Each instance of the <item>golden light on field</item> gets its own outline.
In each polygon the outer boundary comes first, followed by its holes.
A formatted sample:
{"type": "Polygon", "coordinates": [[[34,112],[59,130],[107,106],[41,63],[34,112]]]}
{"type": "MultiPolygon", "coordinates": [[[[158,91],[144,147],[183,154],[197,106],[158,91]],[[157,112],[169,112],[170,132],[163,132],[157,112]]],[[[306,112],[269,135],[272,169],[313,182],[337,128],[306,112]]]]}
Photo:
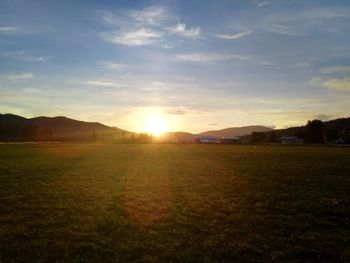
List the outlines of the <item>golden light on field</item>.
{"type": "Polygon", "coordinates": [[[144,124],[144,131],[148,133],[150,133],[155,136],[161,136],[163,133],[168,131],[169,129],[169,123],[165,120],[164,119],[161,114],[153,114],[145,119],[144,124]]]}

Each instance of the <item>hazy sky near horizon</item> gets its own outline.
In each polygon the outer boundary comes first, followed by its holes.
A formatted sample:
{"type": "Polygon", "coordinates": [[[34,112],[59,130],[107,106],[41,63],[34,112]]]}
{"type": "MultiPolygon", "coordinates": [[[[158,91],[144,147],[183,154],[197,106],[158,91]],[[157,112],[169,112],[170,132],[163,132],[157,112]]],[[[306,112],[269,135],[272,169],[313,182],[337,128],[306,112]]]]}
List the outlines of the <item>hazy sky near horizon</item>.
{"type": "Polygon", "coordinates": [[[0,4],[0,113],[13,113],[28,117],[64,115],[73,118],[88,121],[96,121],[134,131],[142,131],[144,118],[159,111],[170,124],[170,129],[194,132],[237,126],[258,124],[268,126],[283,127],[303,124],[309,119],[318,118],[324,120],[350,115],[350,0],[275,0],[159,1],[60,1],[2,0],[0,4]]]}

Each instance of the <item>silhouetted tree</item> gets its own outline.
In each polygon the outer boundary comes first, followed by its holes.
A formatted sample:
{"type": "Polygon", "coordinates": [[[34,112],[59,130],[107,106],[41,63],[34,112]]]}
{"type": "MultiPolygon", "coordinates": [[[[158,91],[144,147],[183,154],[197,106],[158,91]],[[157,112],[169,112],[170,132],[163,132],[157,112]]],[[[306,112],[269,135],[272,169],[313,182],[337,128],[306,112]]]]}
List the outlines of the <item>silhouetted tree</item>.
{"type": "Polygon", "coordinates": [[[320,120],[313,120],[308,122],[306,126],[307,130],[307,142],[312,143],[320,143],[320,144],[324,143],[324,125],[322,121],[320,120]]]}
{"type": "Polygon", "coordinates": [[[325,132],[325,138],[327,142],[337,141],[335,140],[339,139],[339,137],[338,130],[334,129],[327,129],[325,132]]]}
{"type": "Polygon", "coordinates": [[[275,143],[276,141],[277,136],[275,132],[273,131],[271,132],[270,133],[269,140],[267,140],[271,143],[275,143]]]}
{"type": "Polygon", "coordinates": [[[345,144],[346,143],[349,144],[350,142],[350,127],[346,127],[348,128],[345,128],[341,131],[340,136],[343,140],[345,144]]]}
{"type": "Polygon", "coordinates": [[[262,143],[264,142],[266,138],[266,134],[263,132],[253,132],[251,135],[251,143],[262,143]]]}
{"type": "Polygon", "coordinates": [[[294,134],[294,136],[298,137],[302,139],[304,139],[304,141],[307,141],[307,133],[304,129],[300,128],[299,127],[298,132],[297,130],[294,134]]]}

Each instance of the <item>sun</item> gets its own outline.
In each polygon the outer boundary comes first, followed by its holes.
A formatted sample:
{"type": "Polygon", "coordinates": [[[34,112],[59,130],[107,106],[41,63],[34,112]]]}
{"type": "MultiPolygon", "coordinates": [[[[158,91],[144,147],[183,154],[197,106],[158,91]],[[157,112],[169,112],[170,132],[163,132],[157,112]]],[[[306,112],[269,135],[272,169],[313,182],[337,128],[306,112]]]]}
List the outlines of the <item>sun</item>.
{"type": "Polygon", "coordinates": [[[167,132],[169,128],[169,124],[164,120],[160,114],[155,114],[145,119],[144,124],[144,131],[151,134],[155,136],[160,136],[165,132],[167,132]]]}

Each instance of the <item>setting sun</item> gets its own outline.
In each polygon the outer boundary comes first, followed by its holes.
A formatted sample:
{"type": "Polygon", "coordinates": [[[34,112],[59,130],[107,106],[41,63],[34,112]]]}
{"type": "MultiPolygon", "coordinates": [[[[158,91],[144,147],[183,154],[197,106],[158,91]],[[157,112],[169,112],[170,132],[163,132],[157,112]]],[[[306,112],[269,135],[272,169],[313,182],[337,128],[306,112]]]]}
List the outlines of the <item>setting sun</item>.
{"type": "Polygon", "coordinates": [[[144,131],[153,134],[151,135],[159,136],[161,135],[169,129],[169,124],[163,119],[161,115],[157,114],[155,114],[145,119],[144,124],[144,131]]]}

